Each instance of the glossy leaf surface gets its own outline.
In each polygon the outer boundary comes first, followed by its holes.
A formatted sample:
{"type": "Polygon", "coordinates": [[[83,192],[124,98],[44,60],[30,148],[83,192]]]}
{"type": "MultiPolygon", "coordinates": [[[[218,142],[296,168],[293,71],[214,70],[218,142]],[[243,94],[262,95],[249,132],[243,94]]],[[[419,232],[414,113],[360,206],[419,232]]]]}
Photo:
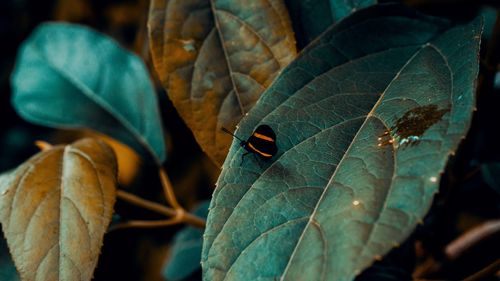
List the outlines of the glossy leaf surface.
{"type": "Polygon", "coordinates": [[[5,237],[15,264],[23,280],[43,281],[48,280],[90,280],[97,262],[102,244],[104,234],[111,219],[116,195],[116,159],[113,150],[103,142],[91,139],[84,139],[70,145],[60,146],[38,153],[15,170],[0,177],[0,219],[5,237]]]}
{"type": "Polygon", "coordinates": [[[202,148],[216,164],[221,165],[227,154],[232,138],[221,130],[221,126],[233,131],[240,120],[249,110],[282,69],[296,57],[295,42],[288,14],[282,0],[258,0],[250,1],[216,0],[152,0],[150,9],[149,24],[150,42],[154,64],[161,81],[177,110],[193,132],[195,137],[202,148]]]}
{"type": "Polygon", "coordinates": [[[39,26],[23,44],[18,55],[15,70],[12,76],[13,97],[12,102],[17,112],[25,119],[36,124],[57,128],[90,128],[110,136],[132,147],[143,155],[152,156],[159,162],[163,161],[166,155],[161,121],[156,94],[144,63],[134,54],[122,48],[110,38],[83,26],[61,23],[48,23],[39,26]]]}
{"type": "Polygon", "coordinates": [[[205,233],[202,260],[205,280],[351,280],[372,262],[406,239],[427,211],[438,188],[439,178],[449,156],[457,147],[469,127],[474,104],[475,81],[478,71],[478,51],[482,23],[478,20],[466,25],[454,26],[444,20],[421,15],[396,5],[383,5],[369,8],[353,14],[325,33],[286,68],[241,123],[236,135],[245,140],[259,124],[267,124],[273,128],[277,136],[278,154],[268,162],[252,157],[242,158],[243,148],[235,141],[225,162],[212,202],[205,233]]]}

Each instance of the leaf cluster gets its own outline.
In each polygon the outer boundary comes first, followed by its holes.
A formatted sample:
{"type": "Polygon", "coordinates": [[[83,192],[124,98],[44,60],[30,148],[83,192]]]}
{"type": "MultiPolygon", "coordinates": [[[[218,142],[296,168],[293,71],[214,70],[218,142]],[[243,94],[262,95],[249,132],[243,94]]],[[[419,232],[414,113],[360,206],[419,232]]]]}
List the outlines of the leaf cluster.
{"type": "Polygon", "coordinates": [[[6,18],[5,38],[9,38],[1,68],[3,99],[0,123],[0,221],[5,239],[0,248],[0,278],[4,280],[265,280],[385,280],[438,279],[494,280],[500,265],[498,253],[500,185],[500,151],[496,142],[498,133],[491,125],[498,102],[497,70],[500,60],[500,21],[497,5],[491,1],[261,0],[149,0],[52,0],[51,6],[10,0],[0,5],[13,15],[6,18]],[[265,140],[278,148],[272,157],[260,157],[265,140]],[[273,128],[270,136],[254,133],[261,124],[273,128]]]}

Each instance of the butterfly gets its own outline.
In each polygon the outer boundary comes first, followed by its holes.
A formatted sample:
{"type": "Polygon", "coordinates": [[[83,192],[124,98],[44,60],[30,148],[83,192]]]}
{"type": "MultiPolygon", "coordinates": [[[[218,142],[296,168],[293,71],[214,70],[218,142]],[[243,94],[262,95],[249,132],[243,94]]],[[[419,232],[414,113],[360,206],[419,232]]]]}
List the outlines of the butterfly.
{"type": "Polygon", "coordinates": [[[237,139],[240,140],[240,144],[247,152],[242,155],[242,161],[245,156],[251,153],[260,157],[265,160],[271,159],[277,152],[278,150],[276,143],[276,135],[271,127],[267,125],[261,125],[257,127],[257,128],[247,140],[243,140],[236,136],[228,130],[224,128],[222,128],[223,131],[231,135],[237,139]]]}

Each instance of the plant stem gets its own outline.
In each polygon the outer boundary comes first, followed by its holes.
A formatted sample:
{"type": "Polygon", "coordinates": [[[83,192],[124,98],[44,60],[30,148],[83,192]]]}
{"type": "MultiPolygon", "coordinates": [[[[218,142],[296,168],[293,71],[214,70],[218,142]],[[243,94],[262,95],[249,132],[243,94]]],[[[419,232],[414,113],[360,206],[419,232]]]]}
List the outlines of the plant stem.
{"type": "Polygon", "coordinates": [[[54,147],[53,146],[53,145],[47,142],[41,140],[37,140],[36,142],[35,140],[35,145],[42,151],[48,150],[54,147]]]}
{"type": "MultiPolygon", "coordinates": [[[[158,203],[147,200],[139,197],[135,195],[122,190],[117,190],[117,197],[124,201],[129,203],[152,211],[172,218],[169,220],[173,220],[177,223],[185,223],[196,227],[203,228],[205,227],[205,221],[202,219],[194,215],[187,212],[183,209],[173,209],[162,205],[158,203]]],[[[132,223],[127,227],[144,227],[144,223],[132,223]]],[[[166,220],[163,220],[163,223],[166,223],[166,220]]]]}
{"type": "Polygon", "coordinates": [[[205,228],[206,226],[206,221],[190,213],[183,210],[180,213],[180,219],[184,222],[190,225],[200,228],[205,228]]]}
{"type": "Polygon", "coordinates": [[[486,267],[470,276],[463,280],[466,281],[474,281],[483,280],[484,278],[494,274],[498,271],[500,270],[500,259],[498,259],[486,267]]]}
{"type": "Polygon", "coordinates": [[[165,197],[167,201],[173,208],[177,210],[180,210],[184,209],[180,205],[177,200],[170,180],[166,172],[162,166],[160,166],[159,170],[159,174],[161,181],[161,182],[165,197]]]}
{"type": "Polygon", "coordinates": [[[113,225],[109,227],[108,232],[125,229],[132,228],[153,228],[169,226],[177,224],[182,223],[178,218],[170,218],[172,219],[160,220],[149,221],[141,220],[133,220],[122,223],[120,223],[113,225]]]}
{"type": "Polygon", "coordinates": [[[171,217],[175,217],[177,214],[176,210],[173,209],[162,205],[158,203],[147,200],[146,200],[135,195],[118,189],[117,193],[117,197],[127,202],[140,207],[150,210],[163,215],[171,217]]]}
{"type": "Polygon", "coordinates": [[[484,241],[488,239],[492,239],[500,234],[500,220],[493,220],[482,223],[482,224],[471,229],[460,236],[456,239],[451,242],[446,246],[445,251],[446,257],[450,260],[455,260],[462,256],[467,252],[484,241]]]}

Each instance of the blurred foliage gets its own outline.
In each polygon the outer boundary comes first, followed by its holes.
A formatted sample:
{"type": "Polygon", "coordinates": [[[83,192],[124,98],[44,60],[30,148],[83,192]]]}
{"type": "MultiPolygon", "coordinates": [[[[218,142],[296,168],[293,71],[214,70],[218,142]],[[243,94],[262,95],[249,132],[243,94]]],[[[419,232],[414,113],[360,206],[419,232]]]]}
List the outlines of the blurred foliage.
{"type": "MultiPolygon", "coordinates": [[[[197,273],[201,273],[201,266],[199,261],[201,257],[203,238],[203,230],[191,226],[187,226],[176,234],[173,243],[169,259],[163,271],[163,275],[167,280],[178,281],[184,280],[197,273]]],[[[209,201],[206,201],[197,206],[193,213],[202,218],[206,218],[208,214],[209,201]]]]}

